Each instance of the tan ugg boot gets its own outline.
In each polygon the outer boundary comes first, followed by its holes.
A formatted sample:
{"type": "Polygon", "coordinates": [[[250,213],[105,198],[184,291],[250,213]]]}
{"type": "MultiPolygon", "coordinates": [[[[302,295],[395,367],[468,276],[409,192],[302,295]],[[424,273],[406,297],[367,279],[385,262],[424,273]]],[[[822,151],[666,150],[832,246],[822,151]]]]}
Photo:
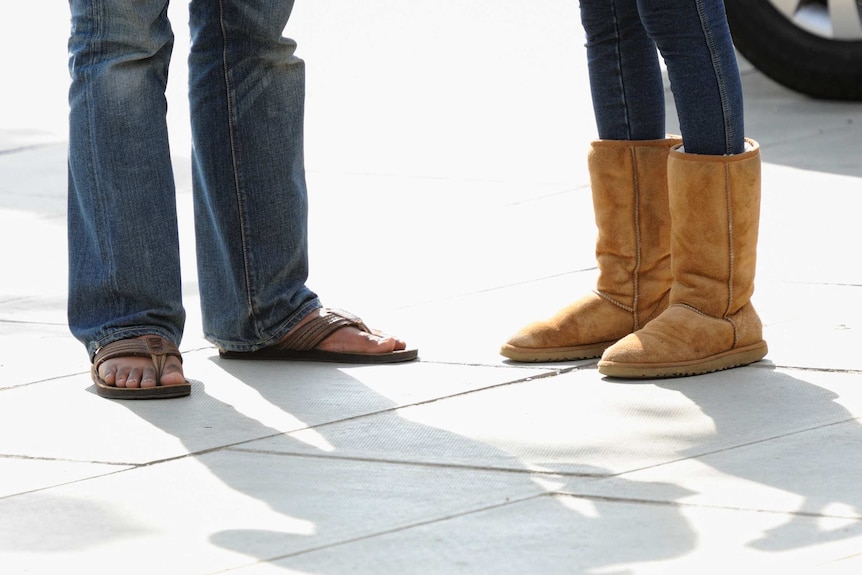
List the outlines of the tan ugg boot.
{"type": "Polygon", "coordinates": [[[715,156],[687,154],[677,148],[671,150],[668,162],[668,178],[671,220],[671,250],[673,281],[668,309],[642,329],[622,339],[605,351],[598,365],[599,372],[609,376],[628,378],[649,378],[694,375],[748,364],[764,358],[768,348],[762,337],[762,324],[750,301],[753,292],[760,207],[760,157],[758,143],[746,139],[746,152],[737,155],[715,156]]]}
{"type": "Polygon", "coordinates": [[[600,357],[605,349],[624,336],[640,328],[666,308],[671,281],[669,236],[670,230],[667,184],[667,156],[670,148],[681,143],[679,137],[660,140],[636,141],[599,140],[592,143],[588,159],[594,209],[598,232],[596,251],[599,273],[596,290],[556,313],[552,318],[527,325],[501,347],[500,353],[509,359],[525,362],[550,362],[600,357]]]}

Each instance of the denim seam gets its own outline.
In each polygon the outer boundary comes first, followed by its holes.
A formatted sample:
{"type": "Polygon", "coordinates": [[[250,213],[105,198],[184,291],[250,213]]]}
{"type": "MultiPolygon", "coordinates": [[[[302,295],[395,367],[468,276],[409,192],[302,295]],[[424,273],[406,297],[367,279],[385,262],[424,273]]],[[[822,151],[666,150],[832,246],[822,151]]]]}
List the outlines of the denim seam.
{"type": "Polygon", "coordinates": [[[729,155],[733,154],[733,141],[734,137],[731,119],[732,113],[725,80],[722,71],[721,63],[716,49],[714,36],[706,18],[703,0],[695,0],[695,4],[707,47],[715,74],[718,87],[722,110],[723,120],[725,128],[725,154],[729,155]]]}
{"type": "Polygon", "coordinates": [[[622,107],[624,114],[623,120],[625,125],[627,139],[632,139],[631,121],[629,117],[628,100],[626,96],[626,87],[623,73],[622,52],[620,44],[621,34],[619,26],[619,19],[617,15],[617,5],[616,0],[611,0],[611,9],[616,40],[617,40],[615,47],[617,59],[617,75],[619,79],[620,89],[620,93],[622,100],[622,107]]]}
{"type": "Polygon", "coordinates": [[[223,42],[222,51],[222,63],[225,91],[225,100],[227,108],[227,116],[230,152],[234,178],[235,194],[237,205],[240,234],[242,241],[243,273],[245,281],[248,312],[253,316],[257,315],[254,303],[254,289],[251,272],[250,253],[248,246],[248,233],[247,216],[243,200],[241,170],[237,138],[235,132],[236,121],[233,100],[234,91],[229,72],[228,56],[228,32],[226,24],[225,7],[225,0],[219,0],[219,16],[223,42]]]}
{"type": "Polygon", "coordinates": [[[286,335],[303,319],[309,314],[318,309],[323,307],[318,299],[314,298],[306,303],[288,317],[276,328],[271,332],[274,334],[253,344],[243,341],[236,341],[219,338],[208,332],[204,332],[204,337],[209,341],[215,343],[220,349],[239,352],[255,351],[273,345],[282,339],[286,335]]]}
{"type": "MultiPolygon", "coordinates": [[[[94,164],[99,156],[96,148],[98,138],[94,137],[96,130],[94,114],[96,98],[92,92],[94,83],[90,78],[93,72],[93,62],[102,59],[107,53],[105,31],[105,16],[104,11],[97,8],[104,8],[103,3],[92,3],[92,15],[93,23],[97,30],[96,37],[99,41],[93,40],[93,51],[88,52],[89,60],[83,67],[84,73],[88,78],[84,83],[86,87],[84,94],[86,100],[88,140],[90,144],[87,162],[89,170],[88,177],[92,178],[93,192],[93,200],[104,204],[106,192],[102,179],[96,176],[101,170],[94,164]]],[[[99,231],[108,228],[107,215],[107,210],[94,209],[94,224],[97,228],[91,232],[96,236],[98,242],[100,257],[108,262],[104,269],[116,270],[115,252],[107,242],[105,234],[99,231]]],[[[122,293],[120,286],[116,283],[117,277],[113,272],[107,279],[111,282],[112,289],[104,294],[111,299],[111,309],[117,309],[121,304],[118,294],[122,293]]],[[[110,333],[103,337],[111,337],[110,333]]]]}

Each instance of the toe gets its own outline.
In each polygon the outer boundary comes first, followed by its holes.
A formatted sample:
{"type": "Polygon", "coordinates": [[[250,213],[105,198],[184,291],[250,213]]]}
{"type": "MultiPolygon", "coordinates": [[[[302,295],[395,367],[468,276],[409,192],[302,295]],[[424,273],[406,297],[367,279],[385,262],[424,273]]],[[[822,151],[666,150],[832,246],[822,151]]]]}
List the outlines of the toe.
{"type": "Polygon", "coordinates": [[[392,337],[377,332],[369,333],[353,327],[345,327],[336,331],[322,342],[317,348],[323,350],[350,353],[381,354],[406,348],[406,343],[392,337]]]}
{"type": "Polygon", "coordinates": [[[155,369],[151,367],[146,367],[148,368],[143,369],[140,381],[140,388],[147,388],[154,387],[158,385],[155,369]]]}
{"type": "Polygon", "coordinates": [[[104,365],[99,368],[99,376],[106,384],[111,385],[116,385],[117,368],[113,366],[104,365]]]}
{"type": "Polygon", "coordinates": [[[129,372],[127,377],[125,379],[125,388],[136,388],[140,387],[144,372],[144,370],[139,367],[133,367],[129,372]]]}
{"type": "Polygon", "coordinates": [[[121,366],[116,368],[114,380],[114,385],[118,387],[126,387],[130,375],[131,369],[129,366],[121,366]]]}
{"type": "Polygon", "coordinates": [[[401,350],[406,348],[406,343],[398,338],[391,336],[384,336],[381,338],[379,338],[378,345],[379,349],[384,353],[394,351],[401,350]]]}
{"type": "Polygon", "coordinates": [[[170,357],[163,370],[159,383],[164,386],[182,384],[186,382],[181,363],[176,357],[170,357]]]}

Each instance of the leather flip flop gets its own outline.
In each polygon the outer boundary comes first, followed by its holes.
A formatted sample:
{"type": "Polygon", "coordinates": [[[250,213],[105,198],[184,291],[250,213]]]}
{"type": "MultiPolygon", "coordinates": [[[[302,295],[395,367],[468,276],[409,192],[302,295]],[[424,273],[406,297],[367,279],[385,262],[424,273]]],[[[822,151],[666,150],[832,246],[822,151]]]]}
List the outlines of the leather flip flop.
{"type": "Polygon", "coordinates": [[[109,384],[99,376],[98,368],[101,364],[110,359],[122,357],[150,357],[155,368],[157,380],[159,383],[168,357],[172,356],[178,358],[182,363],[182,357],[177,347],[171,342],[159,336],[147,336],[142,338],[132,338],[116,341],[106,345],[96,352],[91,370],[91,375],[98,394],[102,397],[113,399],[163,399],[187,396],[191,390],[191,385],[187,380],[183,384],[169,385],[158,385],[154,387],[142,388],[131,388],[119,387],[109,384]]]}
{"type": "Polygon", "coordinates": [[[322,341],[339,329],[352,326],[368,333],[383,335],[379,332],[371,329],[358,317],[343,310],[325,309],[325,313],[308,321],[283,338],[276,344],[256,351],[246,352],[219,350],[220,357],[227,359],[241,359],[332,362],[358,364],[384,364],[411,361],[418,357],[418,349],[408,349],[376,354],[324,351],[316,348],[322,341]]]}

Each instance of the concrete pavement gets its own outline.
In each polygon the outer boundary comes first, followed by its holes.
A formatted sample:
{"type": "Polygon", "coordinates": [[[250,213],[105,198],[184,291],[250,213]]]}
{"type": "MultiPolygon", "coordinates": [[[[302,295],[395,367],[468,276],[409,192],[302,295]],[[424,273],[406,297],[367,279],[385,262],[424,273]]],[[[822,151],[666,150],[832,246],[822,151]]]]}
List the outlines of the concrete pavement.
{"type": "MultiPolygon", "coordinates": [[[[333,574],[425,573],[858,573],[862,568],[862,288],[860,208],[862,104],[816,102],[785,90],[743,64],[748,134],[763,145],[763,205],[755,302],[764,321],[770,354],[756,365],[701,377],[629,383],[602,379],[592,361],[523,366],[504,362],[495,349],[513,330],[575,298],[595,283],[594,229],[584,154],[594,131],[576,3],[562,2],[420,0],[407,3],[299,2],[288,30],[308,64],[307,150],[311,204],[311,284],[327,304],[343,307],[421,347],[420,363],[371,367],[222,361],[201,335],[194,261],[185,90],[183,5],[171,6],[178,38],[170,90],[172,142],[176,163],[188,326],[182,346],[192,397],[160,402],[114,402],[98,398],[92,390],[85,353],[65,326],[65,103],[64,4],[46,16],[28,5],[18,27],[4,31],[4,47],[32,53],[31,68],[44,71],[30,84],[0,97],[0,574],[24,573],[333,574]]],[[[24,69],[4,58],[4,77],[24,69]]],[[[668,131],[676,121],[669,92],[668,131]]]]}

